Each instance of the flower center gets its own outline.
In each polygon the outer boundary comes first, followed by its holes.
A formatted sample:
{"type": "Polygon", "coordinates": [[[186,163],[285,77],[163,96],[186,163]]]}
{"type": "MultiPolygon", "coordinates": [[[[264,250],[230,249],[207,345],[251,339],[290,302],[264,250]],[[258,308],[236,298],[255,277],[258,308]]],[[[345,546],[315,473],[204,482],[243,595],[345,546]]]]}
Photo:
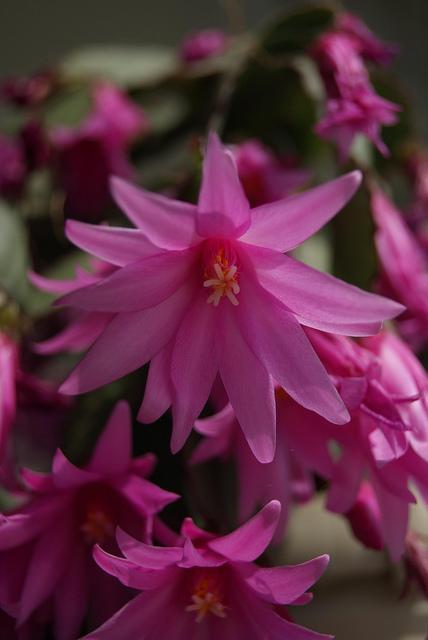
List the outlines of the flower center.
{"type": "Polygon", "coordinates": [[[185,607],[187,612],[196,612],[196,622],[198,623],[202,622],[206,615],[210,613],[221,618],[226,618],[226,611],[227,607],[221,602],[221,594],[216,580],[208,577],[205,577],[197,582],[194,592],[191,596],[192,603],[185,607]]]}
{"type": "Polygon", "coordinates": [[[106,514],[105,512],[100,509],[94,509],[87,512],[85,521],[83,523],[80,528],[85,540],[88,544],[92,544],[96,543],[101,544],[105,542],[108,538],[112,538],[114,535],[114,525],[110,518],[106,514]]]}
{"type": "Polygon", "coordinates": [[[207,288],[211,288],[212,292],[207,299],[207,303],[217,306],[222,298],[225,297],[236,307],[239,303],[236,296],[240,290],[238,282],[238,268],[235,264],[231,264],[222,247],[214,256],[211,264],[204,273],[205,279],[202,285],[207,288]]]}

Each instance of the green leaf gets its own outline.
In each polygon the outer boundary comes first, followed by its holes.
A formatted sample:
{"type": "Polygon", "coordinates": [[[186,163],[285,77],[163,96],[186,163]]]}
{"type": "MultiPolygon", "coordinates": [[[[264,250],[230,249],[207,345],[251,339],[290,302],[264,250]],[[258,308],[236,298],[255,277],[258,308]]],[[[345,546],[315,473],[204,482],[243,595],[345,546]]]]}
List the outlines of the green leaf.
{"type": "Polygon", "coordinates": [[[327,5],[323,5],[306,8],[284,15],[268,27],[262,37],[262,45],[265,51],[272,55],[283,54],[297,53],[305,51],[311,44],[317,36],[330,27],[333,21],[335,12],[333,8],[327,5]]]}
{"type": "Polygon", "coordinates": [[[73,127],[79,124],[85,117],[90,112],[92,103],[89,87],[83,86],[79,86],[70,88],[55,95],[47,101],[44,107],[42,116],[46,126],[50,128],[61,126],[73,127]]]}
{"type": "Polygon", "coordinates": [[[4,201],[0,201],[0,287],[6,291],[9,295],[21,305],[25,306],[26,297],[28,292],[28,285],[27,272],[29,264],[29,259],[26,229],[18,213],[14,210],[4,201]]]}
{"type": "Polygon", "coordinates": [[[60,66],[60,72],[71,79],[80,78],[91,78],[109,80],[125,88],[130,88],[145,85],[152,85],[164,81],[176,72],[178,65],[176,54],[174,50],[168,47],[158,46],[134,46],[106,45],[89,47],[73,52],[67,56],[60,66]]]}

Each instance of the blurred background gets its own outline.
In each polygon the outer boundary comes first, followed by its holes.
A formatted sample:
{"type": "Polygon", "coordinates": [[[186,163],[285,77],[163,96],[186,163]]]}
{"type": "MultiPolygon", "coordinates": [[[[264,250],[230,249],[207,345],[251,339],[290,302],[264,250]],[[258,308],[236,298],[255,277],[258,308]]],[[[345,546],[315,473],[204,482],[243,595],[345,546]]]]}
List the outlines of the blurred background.
{"type": "MultiPolygon", "coordinates": [[[[227,26],[229,21],[255,26],[274,12],[285,8],[310,4],[309,0],[183,0],[122,0],[118,3],[110,0],[17,0],[0,0],[0,76],[33,71],[50,63],[70,50],[83,45],[98,43],[136,43],[146,42],[174,44],[190,31],[204,27],[227,26]]],[[[424,115],[428,110],[428,93],[427,70],[428,48],[427,26],[428,22],[428,0],[344,0],[343,5],[359,14],[380,37],[400,43],[402,51],[394,66],[416,104],[416,112],[421,129],[428,140],[428,122],[424,115]]]]}

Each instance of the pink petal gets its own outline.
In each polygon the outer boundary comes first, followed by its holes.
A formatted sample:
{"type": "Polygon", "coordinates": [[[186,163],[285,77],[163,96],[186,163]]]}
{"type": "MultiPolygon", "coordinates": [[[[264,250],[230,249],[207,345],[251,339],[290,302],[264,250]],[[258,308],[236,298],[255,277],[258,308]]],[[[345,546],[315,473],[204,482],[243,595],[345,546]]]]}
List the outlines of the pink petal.
{"type": "Polygon", "coordinates": [[[231,533],[225,536],[216,538],[206,543],[208,547],[226,558],[234,562],[251,562],[260,556],[269,545],[275,532],[280,516],[281,506],[278,501],[274,500],[269,503],[252,518],[243,525],[231,533]]]}
{"type": "Polygon", "coordinates": [[[147,237],[152,243],[166,249],[185,249],[194,243],[196,239],[195,229],[196,215],[196,205],[174,200],[155,193],[148,192],[129,183],[118,177],[112,177],[111,182],[111,189],[114,200],[127,216],[147,237]]]}
{"type": "Polygon", "coordinates": [[[41,290],[51,294],[58,294],[62,295],[71,291],[75,290],[78,285],[75,278],[71,280],[57,280],[45,277],[30,270],[27,275],[31,283],[37,288],[41,289],[41,290]]]}
{"type": "Polygon", "coordinates": [[[168,343],[174,333],[193,292],[191,286],[185,286],[180,289],[172,296],[159,305],[139,312],[119,315],[115,317],[61,387],[61,392],[67,394],[74,394],[86,392],[111,382],[139,368],[149,360],[168,343]]]}
{"type": "Polygon", "coordinates": [[[168,576],[168,569],[148,570],[137,565],[131,561],[121,557],[117,557],[105,551],[96,544],[93,551],[93,556],[97,564],[107,573],[117,578],[124,585],[132,588],[142,590],[155,588],[165,582],[168,576]]]}
{"type": "Polygon", "coordinates": [[[353,449],[353,446],[345,449],[337,466],[332,477],[327,502],[326,508],[336,513],[345,513],[349,511],[355,503],[366,465],[359,451],[353,449]]]}
{"type": "Polygon", "coordinates": [[[152,358],[150,365],[145,389],[144,398],[138,414],[138,421],[145,423],[150,423],[159,419],[168,409],[172,403],[170,373],[171,347],[168,345],[152,358]]]}
{"type": "Polygon", "coordinates": [[[197,420],[195,423],[195,429],[200,434],[211,437],[217,437],[232,429],[236,420],[232,405],[229,402],[224,408],[217,413],[211,416],[197,420]]]}
{"type": "Polygon", "coordinates": [[[265,367],[250,348],[241,334],[241,329],[237,323],[236,310],[230,305],[223,310],[219,350],[220,350],[220,375],[241,428],[253,453],[260,462],[267,463],[271,462],[275,454],[276,432],[276,417],[273,381],[265,367]]]}
{"type": "Polygon", "coordinates": [[[171,251],[146,258],[117,270],[112,274],[94,284],[79,289],[70,293],[56,301],[56,305],[73,305],[90,311],[105,312],[128,312],[137,311],[160,304],[164,300],[173,294],[192,274],[198,254],[193,248],[185,251],[171,251]]]}
{"type": "Polygon", "coordinates": [[[182,558],[183,552],[183,547],[159,547],[145,544],[134,538],[118,527],[117,534],[117,541],[120,549],[124,556],[133,563],[146,569],[151,569],[155,570],[164,569],[178,562],[182,558]]]}
{"type": "Polygon", "coordinates": [[[246,583],[260,596],[267,601],[276,604],[288,604],[292,603],[296,600],[310,588],[320,577],[324,573],[329,561],[329,555],[323,555],[299,565],[269,568],[256,568],[254,572],[246,579],[246,583]]]}
{"type": "Polygon", "coordinates": [[[79,352],[91,345],[100,335],[104,330],[112,317],[112,314],[108,314],[92,312],[80,314],[79,319],[72,320],[68,326],[53,337],[33,345],[34,351],[39,354],[46,355],[63,351],[79,352]]]}
{"type": "Polygon", "coordinates": [[[223,147],[217,135],[212,131],[209,135],[203,170],[203,175],[198,204],[197,223],[197,230],[199,235],[205,237],[239,237],[247,230],[250,223],[250,212],[249,205],[239,178],[233,155],[223,147]]]}
{"type": "Polygon", "coordinates": [[[384,320],[392,318],[401,313],[405,308],[393,301],[365,291],[341,281],[328,274],[322,273],[289,257],[254,248],[252,252],[257,273],[262,286],[283,303],[298,319],[304,325],[332,333],[348,335],[371,335],[379,331],[384,320]]]}
{"type": "Polygon", "coordinates": [[[99,476],[92,471],[80,468],[71,463],[65,456],[62,451],[58,449],[55,453],[52,465],[52,474],[55,485],[57,488],[66,489],[76,488],[97,480],[99,476]]]}
{"type": "Polygon", "coordinates": [[[336,424],[343,424],[349,420],[349,415],[340,397],[302,328],[292,314],[287,312],[280,303],[249,280],[241,278],[242,284],[238,311],[246,339],[263,364],[273,377],[290,395],[298,403],[336,424]]]}
{"type": "Polygon", "coordinates": [[[139,514],[145,514],[149,516],[157,513],[169,504],[180,497],[176,494],[165,490],[144,478],[129,473],[125,476],[111,483],[136,509],[139,514]]]}
{"type": "Polygon", "coordinates": [[[61,513],[64,507],[64,496],[55,498],[51,498],[40,501],[35,501],[25,506],[23,513],[12,514],[8,516],[0,514],[0,550],[4,551],[26,543],[35,537],[55,520],[61,517],[61,513]]]}
{"type": "Polygon", "coordinates": [[[339,212],[355,193],[361,183],[362,175],[360,171],[354,171],[310,190],[276,202],[258,207],[251,211],[251,225],[246,234],[242,237],[242,241],[280,251],[289,251],[314,234],[339,212]]]}
{"type": "Polygon", "coordinates": [[[94,225],[74,220],[67,220],[66,225],[66,236],[72,243],[81,249],[93,255],[114,265],[123,266],[149,256],[161,253],[162,249],[151,242],[142,231],[121,227],[110,227],[106,225],[94,225]]]}
{"type": "Polygon", "coordinates": [[[87,469],[91,471],[106,477],[124,474],[129,470],[132,458],[132,418],[129,406],[126,401],[121,401],[116,404],[102,433],[98,440],[87,469]]]}
{"type": "Polygon", "coordinates": [[[171,377],[174,388],[173,419],[173,431],[171,441],[171,449],[174,454],[182,447],[193,427],[194,423],[207,401],[218,370],[218,364],[215,346],[215,338],[218,314],[218,310],[207,304],[205,293],[201,293],[197,297],[185,316],[177,334],[173,350],[171,364],[171,377]]]}
{"type": "Polygon", "coordinates": [[[404,552],[405,546],[405,539],[408,527],[409,519],[409,506],[407,502],[399,499],[384,489],[376,479],[372,476],[371,480],[374,488],[381,513],[381,525],[383,537],[388,548],[393,561],[398,562],[404,552]]]}
{"type": "Polygon", "coordinates": [[[89,596],[89,591],[87,583],[87,575],[86,566],[88,562],[88,551],[83,544],[74,541],[74,546],[68,569],[65,573],[63,578],[57,586],[54,593],[55,605],[55,638],[58,640],[74,640],[79,634],[80,629],[86,613],[89,596]]]}

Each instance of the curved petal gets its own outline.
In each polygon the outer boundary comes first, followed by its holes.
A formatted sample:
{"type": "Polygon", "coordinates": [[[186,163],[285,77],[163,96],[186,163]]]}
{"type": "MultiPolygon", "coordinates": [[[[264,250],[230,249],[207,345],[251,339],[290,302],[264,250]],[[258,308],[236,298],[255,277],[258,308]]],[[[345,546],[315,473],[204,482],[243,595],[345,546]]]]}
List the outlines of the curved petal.
{"type": "Polygon", "coordinates": [[[136,589],[150,589],[155,588],[164,582],[168,574],[168,569],[147,570],[125,558],[115,556],[105,551],[96,544],[93,550],[94,561],[107,573],[117,578],[123,585],[136,589]]]}
{"type": "Polygon", "coordinates": [[[207,401],[218,370],[218,363],[216,351],[215,337],[217,325],[218,310],[211,305],[207,304],[203,291],[195,300],[185,316],[177,334],[173,350],[171,362],[171,377],[174,388],[173,409],[173,431],[171,441],[172,452],[176,453],[184,444],[197,418],[207,401]]]}
{"type": "Polygon", "coordinates": [[[310,190],[276,202],[260,206],[251,211],[251,226],[247,232],[241,239],[245,242],[281,251],[289,251],[314,234],[341,210],[354,194],[361,183],[362,175],[360,171],[354,171],[310,190]]]}
{"type": "Polygon", "coordinates": [[[114,313],[119,312],[125,313],[142,310],[157,305],[175,292],[192,274],[198,254],[193,248],[189,250],[166,252],[149,257],[121,268],[97,283],[79,289],[64,296],[56,301],[55,305],[72,305],[90,311],[114,313]]]}
{"type": "Polygon", "coordinates": [[[113,316],[111,314],[92,312],[86,313],[82,312],[79,317],[71,321],[68,326],[53,337],[33,345],[34,351],[39,354],[47,355],[63,351],[79,352],[88,347],[97,339],[104,330],[113,316]]]}
{"type": "Polygon", "coordinates": [[[133,563],[146,569],[158,570],[163,569],[175,564],[180,561],[183,555],[183,547],[160,547],[146,544],[139,541],[134,538],[118,527],[117,534],[117,541],[120,549],[124,556],[133,563]]]}
{"type": "Polygon", "coordinates": [[[73,220],[67,220],[65,230],[67,238],[75,245],[81,249],[99,258],[119,267],[161,252],[162,248],[154,244],[139,230],[122,227],[111,227],[107,225],[95,225],[73,220]]]}
{"type": "Polygon", "coordinates": [[[111,382],[139,368],[149,360],[168,343],[180,322],[185,309],[191,298],[193,292],[191,286],[187,285],[178,290],[175,294],[159,305],[139,312],[118,315],[111,322],[61,387],[61,392],[70,395],[87,392],[111,382]]]}
{"type": "Polygon", "coordinates": [[[262,554],[271,542],[279,520],[281,509],[280,503],[276,500],[272,500],[252,518],[240,527],[229,534],[209,541],[206,543],[209,548],[226,558],[235,562],[252,562],[262,554]]]}
{"type": "Polygon", "coordinates": [[[275,454],[276,438],[276,417],[273,381],[263,363],[258,359],[241,334],[241,328],[237,323],[236,309],[226,302],[227,306],[223,311],[219,348],[220,360],[219,365],[221,378],[240,426],[254,455],[260,462],[267,463],[271,462],[275,454]]]}
{"type": "Polygon", "coordinates": [[[248,585],[260,596],[265,600],[274,604],[288,604],[293,603],[313,585],[320,577],[324,573],[329,561],[329,555],[322,555],[307,562],[294,566],[290,566],[267,568],[257,568],[245,580],[248,585]]]}
{"type": "Polygon", "coordinates": [[[54,456],[52,464],[52,475],[55,486],[62,489],[72,489],[96,481],[98,478],[98,474],[88,470],[77,467],[68,460],[60,449],[57,449],[54,456]]]}
{"type": "Polygon", "coordinates": [[[220,411],[213,415],[208,417],[199,419],[195,423],[195,430],[202,435],[213,437],[218,437],[228,432],[234,428],[236,418],[231,404],[227,403],[220,411]]]}
{"type": "Polygon", "coordinates": [[[127,498],[130,504],[134,506],[136,510],[140,515],[144,514],[151,516],[159,512],[166,506],[180,497],[176,494],[165,490],[146,479],[133,474],[128,474],[111,483],[114,487],[122,496],[127,498]]]}
{"type": "Polygon", "coordinates": [[[126,401],[119,401],[114,408],[98,440],[90,461],[88,466],[88,470],[107,477],[124,474],[130,469],[132,457],[132,431],[131,414],[129,406],[126,401]]]}
{"type": "Polygon", "coordinates": [[[240,182],[235,162],[231,153],[224,148],[216,133],[210,132],[203,167],[203,175],[197,210],[197,230],[199,235],[205,237],[239,237],[247,230],[250,223],[250,208],[242,186],[240,182]]]}
{"type": "Polygon", "coordinates": [[[111,182],[111,190],[114,200],[127,216],[147,237],[154,244],[166,249],[184,249],[193,244],[198,239],[195,232],[196,216],[196,205],[171,199],[158,194],[149,192],[133,185],[118,177],[112,177],[111,182]]]}
{"type": "Polygon", "coordinates": [[[146,423],[150,423],[159,419],[168,409],[172,403],[171,390],[170,370],[171,350],[171,345],[168,345],[151,360],[145,389],[144,398],[138,413],[137,419],[141,422],[146,423]]]}
{"type": "Polygon", "coordinates": [[[331,422],[342,425],[349,420],[349,414],[338,393],[302,328],[292,314],[288,312],[279,302],[249,280],[241,278],[240,304],[237,308],[247,341],[271,375],[289,394],[297,403],[317,413],[331,422]]]}
{"type": "Polygon", "coordinates": [[[370,335],[379,331],[383,321],[394,317],[404,310],[403,306],[389,299],[362,290],[339,280],[328,274],[322,273],[287,256],[254,247],[251,252],[259,280],[262,286],[285,305],[298,319],[304,325],[332,333],[357,336],[370,335]]]}

